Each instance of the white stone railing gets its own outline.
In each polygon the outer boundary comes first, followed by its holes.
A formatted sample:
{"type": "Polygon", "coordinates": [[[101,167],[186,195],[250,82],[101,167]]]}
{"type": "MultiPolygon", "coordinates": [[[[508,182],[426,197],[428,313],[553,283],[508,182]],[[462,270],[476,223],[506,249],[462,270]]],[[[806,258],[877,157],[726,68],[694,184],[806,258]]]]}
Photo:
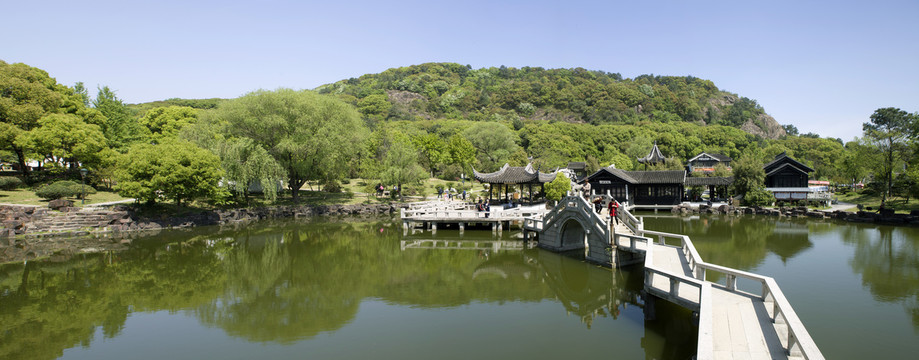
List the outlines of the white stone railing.
{"type": "MultiPolygon", "coordinates": [[[[700,318],[700,338],[698,359],[712,358],[703,356],[702,350],[709,351],[708,346],[710,342],[703,342],[702,335],[710,336],[711,316],[710,305],[704,305],[706,290],[698,285],[698,281],[713,284],[707,280],[707,273],[714,272],[724,275],[724,283],[713,283],[726,290],[758,297],[765,303],[773,302],[770,317],[774,324],[786,324],[787,330],[787,337],[784,342],[787,355],[802,356],[806,359],[824,359],[822,354],[773,278],[704,262],[688,236],[654,231],[641,230],[635,233],[641,236],[629,237],[632,239],[650,241],[650,237],[657,237],[657,245],[670,246],[666,241],[671,238],[678,240],[695,279],[655,270],[650,271],[652,279],[649,279],[648,272],[649,265],[653,266],[653,262],[649,256],[652,251],[646,251],[646,284],[653,280],[653,274],[667,276],[671,282],[671,293],[678,292],[680,284],[685,284],[700,288],[699,306],[700,318]],[[740,290],[737,286],[737,278],[747,279],[761,284],[761,291],[757,293],[752,293],[740,290]],[[705,320],[710,329],[703,329],[703,318],[705,320]]],[[[648,250],[652,247],[650,243],[646,245],[648,250]]]]}

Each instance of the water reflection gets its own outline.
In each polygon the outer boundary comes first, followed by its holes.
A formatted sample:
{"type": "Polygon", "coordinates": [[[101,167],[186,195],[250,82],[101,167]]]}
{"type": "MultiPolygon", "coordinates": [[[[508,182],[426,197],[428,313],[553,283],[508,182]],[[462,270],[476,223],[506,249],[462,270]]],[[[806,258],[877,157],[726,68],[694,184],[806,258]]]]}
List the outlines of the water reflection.
{"type": "Polygon", "coordinates": [[[806,219],[778,219],[766,217],[710,216],[681,217],[670,216],[644,216],[647,229],[689,235],[703,259],[707,262],[743,270],[753,269],[762,263],[768,253],[772,253],[780,257],[785,262],[813,246],[809,238],[808,223],[806,219]]]}
{"type": "Polygon", "coordinates": [[[849,226],[841,235],[845,242],[854,246],[854,255],[849,263],[853,270],[861,275],[862,284],[867,287],[878,301],[902,304],[911,318],[915,330],[919,333],[919,232],[916,228],[867,225],[849,226]]]}
{"type": "Polygon", "coordinates": [[[222,329],[228,335],[251,342],[290,344],[338,331],[355,320],[365,299],[380,300],[387,304],[419,309],[450,309],[477,303],[554,303],[589,329],[602,321],[623,320],[635,323],[636,336],[644,330],[641,342],[647,358],[683,358],[692,353],[694,330],[688,312],[675,308],[676,316],[662,316],[656,321],[644,321],[641,310],[641,274],[637,271],[611,271],[566,256],[524,247],[508,233],[497,237],[486,231],[475,241],[477,232],[467,231],[461,244],[451,239],[451,232],[442,232],[435,242],[409,237],[403,241],[400,228],[387,221],[355,222],[351,222],[269,223],[238,229],[201,228],[190,231],[169,231],[138,241],[126,252],[82,255],[67,259],[0,266],[0,359],[50,359],[62,356],[65,349],[92,344],[96,335],[114,339],[123,332],[130,313],[166,311],[192,317],[205,326],[222,329]],[[455,248],[437,247],[444,244],[459,245],[455,248]],[[674,342],[669,336],[685,339],[674,342]]]}

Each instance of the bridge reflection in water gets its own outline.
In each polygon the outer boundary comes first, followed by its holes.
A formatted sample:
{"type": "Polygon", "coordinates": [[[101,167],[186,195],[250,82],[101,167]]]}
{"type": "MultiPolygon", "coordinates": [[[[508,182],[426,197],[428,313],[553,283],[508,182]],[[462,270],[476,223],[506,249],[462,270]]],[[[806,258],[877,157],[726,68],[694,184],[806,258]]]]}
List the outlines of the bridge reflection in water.
{"type": "Polygon", "coordinates": [[[625,269],[608,269],[584,261],[581,252],[554,253],[536,248],[535,242],[525,242],[518,240],[461,240],[448,236],[434,239],[404,237],[400,243],[402,251],[425,250],[465,250],[478,251],[485,260],[475,268],[471,278],[477,281],[534,281],[546,285],[556,300],[568,315],[576,316],[589,330],[598,319],[620,320],[639,323],[644,327],[644,335],[640,340],[642,348],[651,349],[649,355],[662,350],[674,353],[667,358],[678,358],[695,349],[696,343],[692,336],[696,331],[691,312],[677,306],[662,304],[656,305],[657,319],[644,315],[645,303],[642,291],[642,272],[625,269]]]}

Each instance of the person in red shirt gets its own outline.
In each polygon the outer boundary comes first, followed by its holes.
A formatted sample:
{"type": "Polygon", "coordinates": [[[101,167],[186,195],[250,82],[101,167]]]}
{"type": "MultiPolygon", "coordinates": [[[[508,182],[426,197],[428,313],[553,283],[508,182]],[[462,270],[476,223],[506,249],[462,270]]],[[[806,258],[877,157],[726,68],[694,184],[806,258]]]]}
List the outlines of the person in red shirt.
{"type": "Polygon", "coordinates": [[[618,224],[617,212],[618,208],[618,204],[615,200],[611,200],[608,206],[608,210],[610,217],[614,220],[614,224],[618,224]]]}

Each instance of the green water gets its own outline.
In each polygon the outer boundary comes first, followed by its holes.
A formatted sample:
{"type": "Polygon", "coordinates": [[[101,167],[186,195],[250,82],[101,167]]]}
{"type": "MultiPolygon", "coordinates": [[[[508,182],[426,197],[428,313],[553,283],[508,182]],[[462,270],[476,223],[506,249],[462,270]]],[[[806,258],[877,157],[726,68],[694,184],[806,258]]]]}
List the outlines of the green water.
{"type": "Polygon", "coordinates": [[[690,235],[702,258],[710,262],[774,277],[796,312],[827,359],[915,359],[919,353],[919,228],[798,219],[777,220],[771,217],[705,217],[681,218],[644,216],[646,228],[690,235]]]}
{"type": "MultiPolygon", "coordinates": [[[[658,301],[656,320],[645,320],[640,292],[642,281],[640,267],[615,271],[583,263],[573,256],[516,247],[512,232],[495,238],[490,231],[467,230],[463,236],[448,230],[403,236],[399,223],[389,220],[369,221],[317,220],[261,223],[231,230],[211,228],[167,232],[134,241],[131,251],[77,256],[0,267],[0,359],[196,359],[305,358],[328,359],[457,359],[484,358],[557,359],[562,358],[689,359],[695,351],[695,329],[690,311],[658,301]],[[443,249],[444,240],[463,240],[461,249],[443,249]],[[432,249],[429,239],[442,240],[432,249]]],[[[775,277],[825,356],[830,359],[862,359],[881,354],[888,358],[913,358],[919,349],[919,234],[916,229],[824,222],[778,221],[774,218],[670,218],[645,216],[646,228],[690,235],[707,261],[775,277]]]]}
{"type": "MultiPolygon", "coordinates": [[[[465,231],[463,247],[479,245],[488,250],[402,248],[402,241],[431,238],[429,233],[403,239],[400,222],[315,222],[266,223],[237,230],[197,229],[190,232],[170,232],[135,242],[132,251],[78,256],[66,260],[9,265],[0,268],[0,359],[198,359],[305,358],[328,359],[454,359],[487,358],[553,359],[576,356],[663,359],[687,359],[694,351],[695,330],[690,313],[677,307],[658,307],[658,321],[645,321],[640,298],[641,273],[599,268],[568,257],[536,249],[496,249],[492,240],[508,240],[510,233],[495,239],[490,231],[465,231]]],[[[437,239],[459,238],[457,232],[439,231],[437,239]]]]}

